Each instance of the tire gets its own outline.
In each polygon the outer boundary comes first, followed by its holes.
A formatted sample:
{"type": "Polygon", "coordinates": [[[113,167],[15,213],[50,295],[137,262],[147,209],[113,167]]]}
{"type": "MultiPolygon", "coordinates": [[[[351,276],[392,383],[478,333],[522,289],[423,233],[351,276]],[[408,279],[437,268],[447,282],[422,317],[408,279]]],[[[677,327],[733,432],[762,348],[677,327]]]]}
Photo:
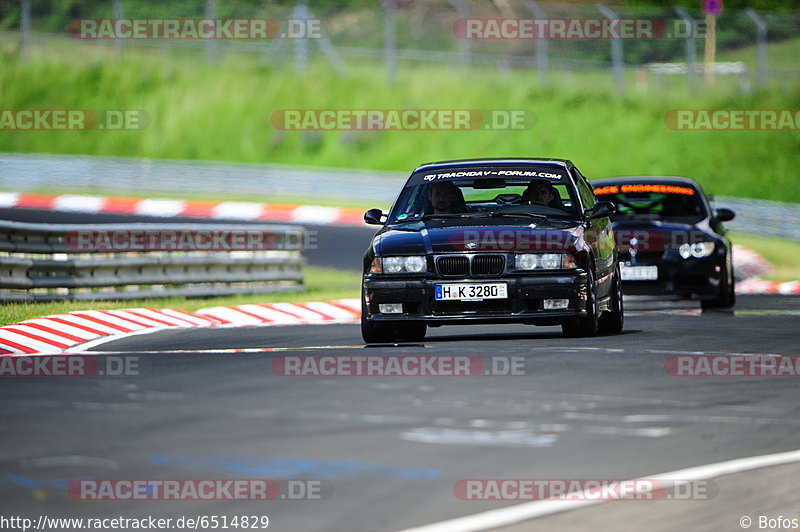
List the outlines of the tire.
{"type": "Polygon", "coordinates": [[[616,268],[614,286],[612,289],[612,300],[610,305],[611,311],[603,313],[599,318],[599,332],[606,334],[618,334],[622,332],[624,325],[624,309],[621,276],[619,266],[616,268]]]}
{"type": "Polygon", "coordinates": [[[371,323],[362,317],[361,322],[361,332],[362,338],[366,344],[383,343],[391,343],[393,340],[393,331],[389,328],[382,324],[371,323]]]}
{"type": "MultiPolygon", "coordinates": [[[[736,299],[735,290],[735,278],[733,275],[732,265],[729,264],[730,268],[730,274],[726,272],[720,285],[720,293],[715,299],[707,300],[701,300],[701,309],[705,310],[709,309],[728,308],[735,306],[736,299]]],[[[728,262],[732,260],[729,255],[728,262]]]]}
{"type": "Polygon", "coordinates": [[[366,319],[367,313],[367,308],[364,299],[364,295],[362,292],[361,303],[361,332],[362,338],[366,344],[379,343],[388,343],[392,341],[391,330],[384,325],[371,322],[366,319]]]}
{"type": "Polygon", "coordinates": [[[420,341],[424,339],[427,331],[427,325],[423,322],[402,323],[395,325],[370,322],[366,318],[366,306],[363,301],[363,295],[362,297],[361,332],[363,341],[368,344],[381,343],[407,342],[420,341]]]}
{"type": "Polygon", "coordinates": [[[402,324],[395,327],[395,337],[398,341],[405,342],[411,342],[422,341],[425,337],[427,330],[427,325],[423,322],[414,322],[406,324],[402,324]]]}
{"type": "Polygon", "coordinates": [[[573,338],[576,337],[593,337],[598,335],[599,329],[599,322],[593,270],[589,270],[588,274],[587,289],[587,300],[586,304],[587,316],[579,318],[575,320],[562,323],[562,331],[564,336],[573,338]]]}

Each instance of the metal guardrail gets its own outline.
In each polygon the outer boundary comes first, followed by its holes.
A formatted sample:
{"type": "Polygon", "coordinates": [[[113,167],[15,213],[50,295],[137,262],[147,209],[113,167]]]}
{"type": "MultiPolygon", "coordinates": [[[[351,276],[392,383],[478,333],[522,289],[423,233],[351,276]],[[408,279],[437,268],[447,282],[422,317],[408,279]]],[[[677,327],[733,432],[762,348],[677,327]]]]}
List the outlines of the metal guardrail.
{"type": "Polygon", "coordinates": [[[794,203],[787,203],[747,198],[727,197],[717,196],[714,201],[715,205],[729,208],[735,211],[737,218],[725,225],[736,232],[752,234],[764,237],[770,237],[783,238],[800,242],[800,204],[794,203]]]}
{"type": "Polygon", "coordinates": [[[407,177],[408,172],[392,172],[372,170],[248,163],[228,163],[212,161],[194,161],[75,155],[58,155],[19,153],[0,153],[0,187],[7,190],[22,191],[37,188],[63,190],[66,183],[73,189],[90,189],[182,193],[189,191],[216,193],[223,190],[228,194],[265,194],[312,198],[317,197],[353,199],[355,190],[360,198],[391,202],[407,177]]]}
{"type": "MultiPolygon", "coordinates": [[[[64,189],[64,182],[77,189],[119,190],[129,194],[133,182],[137,189],[155,193],[191,190],[201,192],[224,190],[228,193],[289,195],[296,196],[352,199],[356,190],[359,200],[374,201],[376,207],[389,206],[407,178],[408,173],[370,170],[261,164],[242,164],[200,161],[156,160],[119,157],[0,153],[0,188],[17,191],[36,189],[64,189]]],[[[736,213],[736,218],[726,225],[737,232],[784,238],[800,241],[800,203],[794,203],[716,196],[716,204],[721,207],[731,207],[736,213]]],[[[5,206],[0,192],[0,207],[5,206]]]]}
{"type": "Polygon", "coordinates": [[[149,224],[60,225],[0,221],[0,302],[116,300],[158,298],[177,296],[194,297],[301,291],[304,280],[302,252],[307,238],[306,229],[296,226],[278,225],[149,224]]]}

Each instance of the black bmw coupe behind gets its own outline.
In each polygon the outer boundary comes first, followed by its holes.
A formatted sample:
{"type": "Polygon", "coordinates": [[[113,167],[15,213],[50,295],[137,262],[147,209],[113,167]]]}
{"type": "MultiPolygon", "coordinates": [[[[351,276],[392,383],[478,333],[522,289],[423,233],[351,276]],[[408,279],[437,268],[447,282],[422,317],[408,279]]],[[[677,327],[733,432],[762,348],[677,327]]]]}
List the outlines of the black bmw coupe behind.
{"type": "Polygon", "coordinates": [[[723,223],[734,219],[734,212],[724,208],[715,208],[698,183],[691,179],[676,177],[622,177],[593,180],[594,193],[599,200],[613,202],[617,209],[612,219],[618,249],[624,294],[673,294],[684,297],[698,297],[703,308],[732,307],[735,303],[732,246],[723,223]]]}

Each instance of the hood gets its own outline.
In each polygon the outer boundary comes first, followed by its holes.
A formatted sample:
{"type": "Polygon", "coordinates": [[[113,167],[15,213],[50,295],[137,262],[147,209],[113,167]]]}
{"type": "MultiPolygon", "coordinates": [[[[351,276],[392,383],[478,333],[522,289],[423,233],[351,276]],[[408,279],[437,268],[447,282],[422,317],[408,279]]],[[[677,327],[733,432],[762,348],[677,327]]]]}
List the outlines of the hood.
{"type": "Polygon", "coordinates": [[[720,238],[710,227],[707,218],[696,224],[689,224],[669,221],[649,220],[622,220],[613,222],[613,228],[617,245],[620,250],[628,250],[635,246],[639,251],[660,251],[666,249],[678,249],[682,244],[716,240],[720,238]]]}
{"type": "Polygon", "coordinates": [[[415,223],[388,229],[377,235],[374,244],[376,253],[382,256],[416,254],[500,252],[561,251],[585,249],[583,238],[583,227],[572,220],[536,220],[528,225],[511,224],[507,225],[439,225],[415,223]]]}

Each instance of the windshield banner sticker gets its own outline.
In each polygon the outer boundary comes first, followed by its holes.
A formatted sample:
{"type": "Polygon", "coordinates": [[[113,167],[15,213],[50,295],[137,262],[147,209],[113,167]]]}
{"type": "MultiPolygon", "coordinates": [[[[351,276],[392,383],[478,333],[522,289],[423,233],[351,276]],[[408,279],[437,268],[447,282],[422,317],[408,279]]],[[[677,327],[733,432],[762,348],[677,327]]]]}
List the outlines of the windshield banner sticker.
{"type": "Polygon", "coordinates": [[[426,181],[437,181],[443,179],[471,177],[503,176],[504,177],[524,177],[537,178],[554,179],[558,180],[562,179],[562,175],[549,172],[542,172],[523,170],[480,170],[478,171],[465,171],[449,172],[433,174],[428,174],[422,178],[426,181]]]}

